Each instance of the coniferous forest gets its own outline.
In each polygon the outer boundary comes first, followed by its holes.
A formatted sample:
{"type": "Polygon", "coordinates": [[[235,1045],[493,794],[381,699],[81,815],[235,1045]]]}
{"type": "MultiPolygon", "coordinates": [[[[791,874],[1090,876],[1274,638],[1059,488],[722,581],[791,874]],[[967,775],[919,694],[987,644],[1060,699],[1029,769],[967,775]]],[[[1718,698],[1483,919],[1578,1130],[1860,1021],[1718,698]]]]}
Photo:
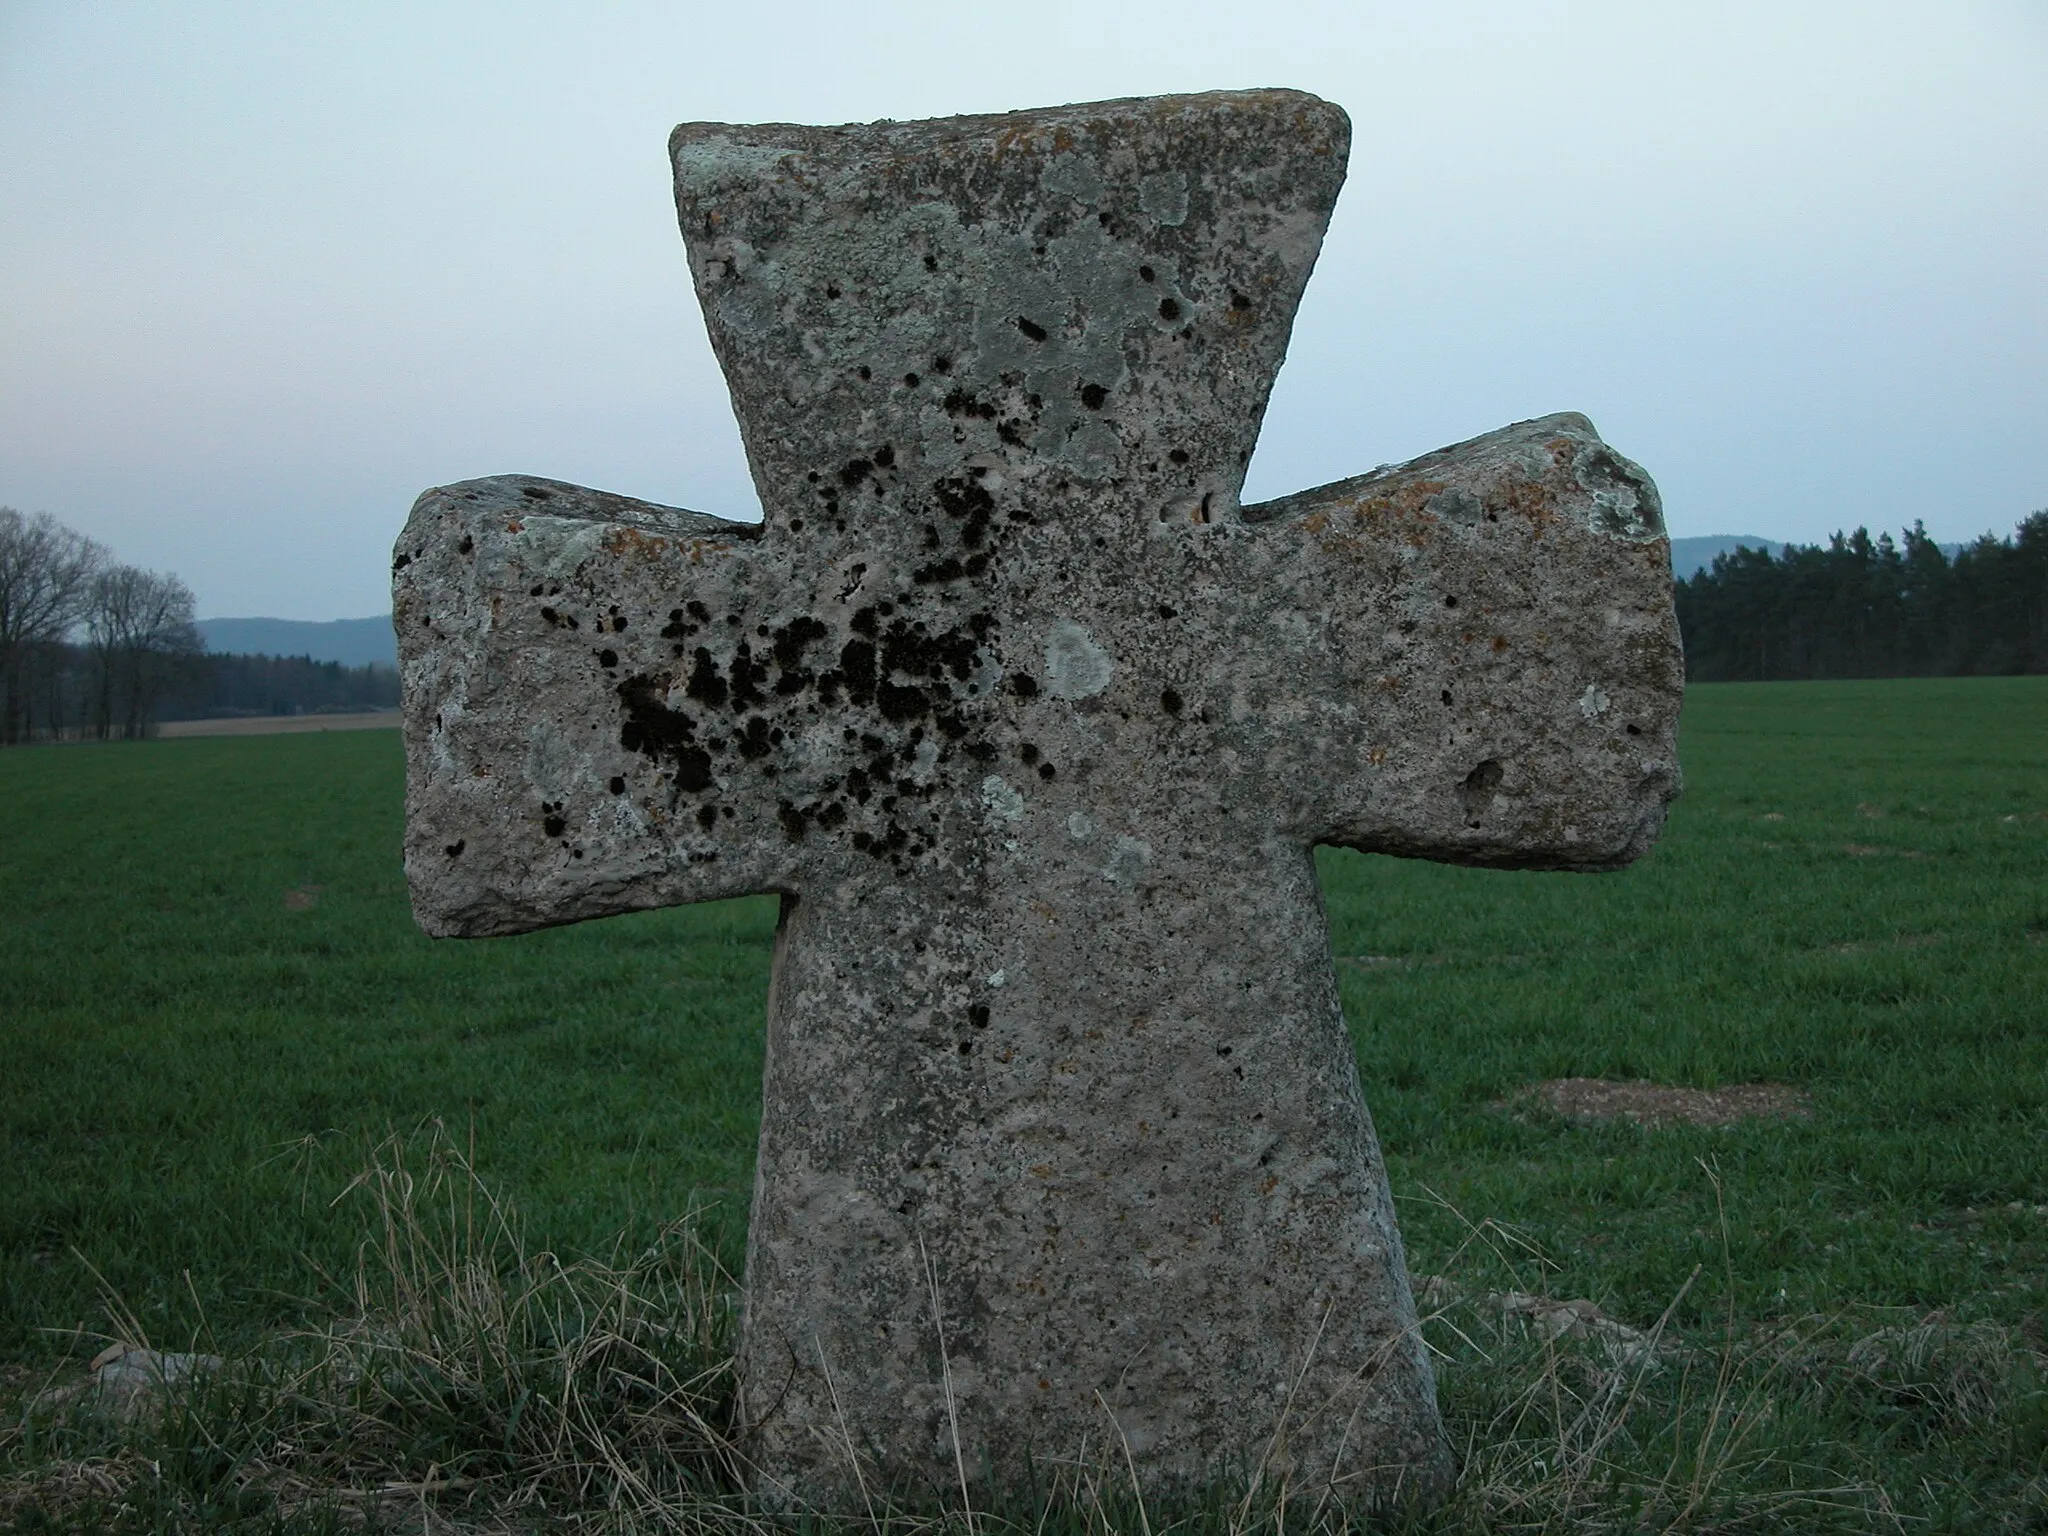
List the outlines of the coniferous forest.
{"type": "Polygon", "coordinates": [[[1740,548],[1674,587],[1689,681],[1704,682],[2048,673],[2048,509],[2030,514],[2008,540],[1986,535],[1949,557],[1916,524],[1895,543],[1888,533],[1872,539],[1865,529],[1834,537],[1825,547],[1788,546],[1777,556],[1740,548]]]}

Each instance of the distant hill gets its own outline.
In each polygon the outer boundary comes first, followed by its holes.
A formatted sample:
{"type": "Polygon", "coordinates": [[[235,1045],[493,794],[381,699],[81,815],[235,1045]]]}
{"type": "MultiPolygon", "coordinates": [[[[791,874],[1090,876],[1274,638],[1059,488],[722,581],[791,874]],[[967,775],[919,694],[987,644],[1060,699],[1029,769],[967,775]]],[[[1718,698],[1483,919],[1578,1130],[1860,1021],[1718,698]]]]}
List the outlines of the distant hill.
{"type": "Polygon", "coordinates": [[[1683,581],[1709,566],[1716,557],[1742,547],[1763,551],[1775,556],[1785,547],[1783,543],[1754,535],[1713,535],[1674,539],[1670,540],[1672,564],[1675,577],[1683,581]]]}
{"type": "Polygon", "coordinates": [[[216,653],[265,655],[285,657],[307,656],[316,661],[341,663],[346,666],[396,665],[395,635],[389,614],[374,617],[323,622],[294,621],[270,618],[224,618],[201,620],[196,626],[208,651],[216,653]]]}

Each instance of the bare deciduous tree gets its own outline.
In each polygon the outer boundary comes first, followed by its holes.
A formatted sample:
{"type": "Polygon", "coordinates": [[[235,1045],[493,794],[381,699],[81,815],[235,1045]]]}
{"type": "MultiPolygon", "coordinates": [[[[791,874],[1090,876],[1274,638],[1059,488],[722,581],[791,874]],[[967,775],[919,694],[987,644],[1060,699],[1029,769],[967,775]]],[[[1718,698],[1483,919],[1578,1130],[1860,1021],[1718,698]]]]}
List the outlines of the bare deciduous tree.
{"type": "Polygon", "coordinates": [[[0,508],[0,745],[25,739],[30,725],[30,702],[34,688],[31,663],[38,652],[54,649],[77,624],[109,555],[105,548],[45,514],[27,516],[11,508],[0,508]]]}
{"type": "Polygon", "coordinates": [[[194,624],[195,599],[190,589],[174,575],[122,565],[103,569],[92,583],[85,616],[88,638],[96,663],[95,733],[102,738],[139,739],[146,734],[156,702],[179,666],[204,650],[194,624]]]}

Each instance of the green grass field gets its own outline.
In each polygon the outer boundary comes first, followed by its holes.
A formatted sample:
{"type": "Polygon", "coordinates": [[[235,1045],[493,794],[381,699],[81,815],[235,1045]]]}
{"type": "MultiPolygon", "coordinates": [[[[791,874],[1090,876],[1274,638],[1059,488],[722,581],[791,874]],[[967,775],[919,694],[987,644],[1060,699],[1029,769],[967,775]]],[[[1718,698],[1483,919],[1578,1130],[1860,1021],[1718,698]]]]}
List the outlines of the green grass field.
{"type": "MultiPolygon", "coordinates": [[[[1634,870],[1602,877],[1468,871],[1325,850],[1321,860],[1346,1002],[1417,1274],[1449,1267],[1475,1222],[1509,1223],[1529,1246],[1518,1281],[1646,1326],[1702,1267],[1672,1317],[1680,1333],[1760,1329],[1815,1313],[1987,1320],[2039,1351],[2048,1319],[2048,678],[1696,687],[1687,698],[1682,753],[1688,788],[1659,847],[1634,870]],[[1579,1075],[1707,1087],[1764,1080],[1809,1093],[1811,1120],[1710,1129],[1575,1124],[1515,1098],[1529,1084],[1579,1075]]],[[[332,1200],[373,1139],[437,1116],[474,1148],[482,1175],[518,1203],[534,1246],[606,1254],[698,1204],[716,1246],[736,1263],[749,1187],[774,904],[763,900],[617,919],[515,939],[431,944],[411,926],[398,859],[402,762],[395,732],[20,750],[0,756],[0,1135],[0,1365],[19,1388],[92,1353],[105,1326],[95,1269],[162,1347],[183,1347],[203,1326],[232,1351],[298,1320],[363,1235],[359,1211],[332,1200]]],[[[2045,1521],[2039,1444],[2006,1426],[1982,1475],[1948,1462],[1990,1453],[1906,1422],[1870,1427],[1870,1454],[1902,1468],[1896,1502],[1941,1529],[1949,1507],[2045,1521]]]]}

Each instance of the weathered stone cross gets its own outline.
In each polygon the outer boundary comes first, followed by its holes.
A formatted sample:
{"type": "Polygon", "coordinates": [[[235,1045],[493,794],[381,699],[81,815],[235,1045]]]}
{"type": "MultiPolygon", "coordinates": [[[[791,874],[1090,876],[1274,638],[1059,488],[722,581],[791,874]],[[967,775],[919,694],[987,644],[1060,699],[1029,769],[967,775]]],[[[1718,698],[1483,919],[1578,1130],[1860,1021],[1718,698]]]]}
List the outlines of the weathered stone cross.
{"type": "Polygon", "coordinates": [[[1268,91],[1093,104],[995,117],[848,127],[685,125],[671,141],[681,230],[766,513],[759,528],[541,480],[501,476],[427,492],[395,553],[409,761],[407,867],[419,920],[435,935],[486,935],[744,893],[781,892],[743,1338],[745,1449],[772,1498],[832,1505],[866,1484],[1020,1478],[1028,1462],[1124,1443],[1149,1490],[1250,1470],[1365,1497],[1440,1480],[1446,1455],[1385,1178],[1338,1000],[1311,851],[1320,842],[1474,865],[1608,870],[1646,850],[1675,791],[1680,665],[1656,491],[1579,416],[1553,416],[1266,506],[1240,507],[1241,478],[1345,166],[1347,119],[1310,95],[1268,91]]]}

